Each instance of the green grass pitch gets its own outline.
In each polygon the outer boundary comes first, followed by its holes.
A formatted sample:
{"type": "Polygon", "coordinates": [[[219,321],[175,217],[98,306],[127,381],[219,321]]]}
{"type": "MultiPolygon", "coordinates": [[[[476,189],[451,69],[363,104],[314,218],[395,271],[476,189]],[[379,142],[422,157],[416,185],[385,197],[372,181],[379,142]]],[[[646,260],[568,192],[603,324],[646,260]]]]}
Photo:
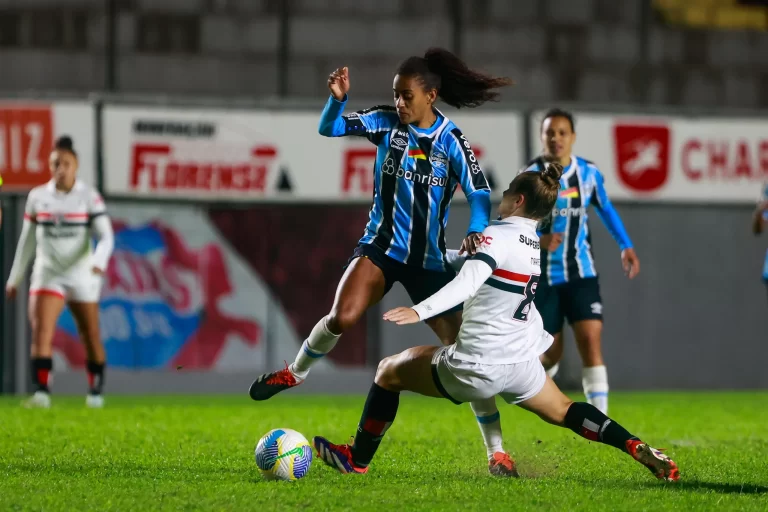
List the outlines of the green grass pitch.
{"type": "Polygon", "coordinates": [[[273,427],[294,428],[308,437],[319,434],[344,443],[354,432],[365,397],[293,396],[288,392],[262,403],[251,402],[247,396],[145,397],[109,397],[105,410],[85,410],[83,397],[55,397],[52,410],[23,410],[17,397],[0,398],[0,510],[126,510],[399,510],[586,510],[768,510],[768,393],[611,393],[611,415],[637,436],[666,451],[680,466],[682,478],[676,485],[660,482],[628,456],[611,447],[589,442],[568,431],[546,424],[527,412],[500,403],[505,444],[518,463],[521,479],[497,479],[488,474],[480,434],[468,405],[455,406],[446,401],[403,395],[397,420],[388,433],[368,475],[340,475],[316,458],[306,478],[294,483],[263,481],[255,465],[253,451],[258,438],[273,427]]]}

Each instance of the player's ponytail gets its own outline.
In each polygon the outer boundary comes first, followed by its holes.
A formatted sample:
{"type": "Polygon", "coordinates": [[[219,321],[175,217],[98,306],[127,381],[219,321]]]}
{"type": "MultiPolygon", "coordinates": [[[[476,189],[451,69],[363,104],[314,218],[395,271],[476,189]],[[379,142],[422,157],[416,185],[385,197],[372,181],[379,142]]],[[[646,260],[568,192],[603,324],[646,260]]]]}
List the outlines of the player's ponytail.
{"type": "Polygon", "coordinates": [[[495,89],[513,84],[511,79],[504,77],[495,77],[472,70],[457,56],[447,50],[440,48],[429,48],[423,57],[410,57],[403,62],[398,69],[397,74],[408,76],[420,76],[426,89],[436,89],[440,98],[446,103],[457,108],[467,107],[472,108],[477,107],[488,101],[498,101],[499,93],[495,89]]]}
{"type": "Polygon", "coordinates": [[[530,171],[519,174],[510,185],[510,192],[525,196],[525,212],[531,218],[538,220],[545,218],[550,214],[558,198],[560,187],[560,179],[563,173],[563,166],[558,163],[547,163],[542,171],[538,172],[530,171]]]}
{"type": "Polygon", "coordinates": [[[70,136],[66,135],[62,135],[55,141],[54,150],[63,151],[68,151],[77,158],[77,154],[74,148],[73,140],[70,136]]]}

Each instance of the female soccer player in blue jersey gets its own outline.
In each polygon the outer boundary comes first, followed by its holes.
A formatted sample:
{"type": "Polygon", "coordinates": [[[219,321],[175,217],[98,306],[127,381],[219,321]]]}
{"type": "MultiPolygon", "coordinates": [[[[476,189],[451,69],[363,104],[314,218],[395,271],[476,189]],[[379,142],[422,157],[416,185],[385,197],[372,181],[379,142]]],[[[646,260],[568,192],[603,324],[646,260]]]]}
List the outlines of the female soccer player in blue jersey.
{"type": "Polygon", "coordinates": [[[541,170],[545,161],[559,162],[565,170],[561,180],[561,190],[551,217],[541,226],[541,266],[542,276],[535,297],[535,304],[542,316],[545,329],[556,338],[552,346],[541,359],[553,378],[563,352],[562,331],[565,318],[571,325],[583,363],[582,382],[587,401],[606,414],[608,409],[608,378],[601,351],[602,308],[597,272],[591,248],[591,238],[588,224],[587,207],[592,205],[620,248],[623,268],[630,279],[634,278],[640,270],[639,260],[621,220],[606,193],[602,174],[594,163],[572,154],[572,147],[576,139],[572,113],[554,108],[545,114],[541,127],[542,156],[530,163],[526,170],[541,170]]]}
{"type": "MultiPolygon", "coordinates": [[[[342,116],[350,85],[349,71],[345,66],[329,74],[328,85],[331,93],[319,123],[319,134],[330,137],[364,136],[377,147],[374,174],[374,199],[365,231],[340,282],[330,313],[319,321],[301,347],[294,362],[282,370],[262,375],[250,387],[250,396],[255,400],[264,400],[283,390],[300,384],[307,376],[312,365],[333,349],[342,333],[354,325],[371,305],[376,304],[398,280],[416,304],[451,282],[456,272],[445,262],[445,232],[452,195],[459,184],[470,203],[471,219],[462,250],[473,254],[479,235],[488,224],[491,204],[488,184],[470,144],[455,124],[434,106],[438,98],[457,108],[479,106],[498,97],[497,88],[511,84],[510,79],[487,76],[472,70],[456,56],[444,49],[430,49],[421,57],[409,57],[398,67],[393,84],[394,106],[379,106],[342,116]]],[[[454,343],[461,323],[461,306],[427,322],[444,344],[454,343]]]]}
{"type": "MultiPolygon", "coordinates": [[[[753,233],[756,235],[760,235],[763,231],[765,223],[768,222],[768,184],[764,185],[762,200],[758,205],[753,215],[752,225],[753,233]]],[[[768,253],[767,251],[763,271],[763,280],[768,288],[768,253]]]]}

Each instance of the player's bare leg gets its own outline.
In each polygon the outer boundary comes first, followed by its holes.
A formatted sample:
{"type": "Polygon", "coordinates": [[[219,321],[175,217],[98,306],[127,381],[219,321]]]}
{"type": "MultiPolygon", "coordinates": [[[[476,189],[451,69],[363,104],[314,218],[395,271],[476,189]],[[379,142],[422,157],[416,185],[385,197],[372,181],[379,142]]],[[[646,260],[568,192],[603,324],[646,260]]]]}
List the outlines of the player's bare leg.
{"type": "Polygon", "coordinates": [[[441,343],[446,346],[451,345],[455,343],[461,326],[462,318],[462,311],[458,311],[453,313],[448,313],[441,316],[428,319],[425,323],[430,327],[437,336],[441,343]]]}
{"type": "Polygon", "coordinates": [[[587,402],[601,410],[605,415],[608,411],[608,393],[609,389],[607,371],[603,361],[601,346],[602,320],[589,319],[575,322],[572,326],[578,349],[583,363],[582,378],[582,383],[587,402]]]}
{"type": "Polygon", "coordinates": [[[52,346],[56,323],[65,305],[64,297],[58,294],[45,291],[30,294],[29,309],[29,318],[32,336],[31,353],[31,367],[32,375],[35,386],[34,394],[26,401],[24,405],[31,408],[49,408],[51,402],[50,398],[49,381],[50,374],[53,368],[52,359],[52,346]]]}
{"type": "Polygon", "coordinates": [[[544,387],[536,396],[519,404],[522,408],[534,413],[549,423],[568,428],[586,439],[611,445],[629,454],[636,460],[648,468],[657,478],[669,481],[677,481],[680,475],[676,462],[631,434],[616,422],[608,417],[591,404],[574,402],[564,395],[552,380],[548,376],[544,387]]]}
{"type": "Polygon", "coordinates": [[[380,301],[383,296],[386,285],[384,274],[375,264],[365,257],[357,257],[348,267],[338,286],[335,299],[330,314],[320,320],[300,349],[293,364],[281,370],[261,375],[252,384],[249,393],[253,400],[265,400],[284,390],[299,384],[306,378],[312,365],[333,349],[342,333],[356,324],[370,306],[380,301]]]}
{"type": "MultiPolygon", "coordinates": [[[[504,449],[502,442],[502,432],[500,420],[500,414],[496,406],[495,397],[469,403],[475,416],[486,448],[489,471],[493,476],[518,476],[515,463],[504,449]]],[[[431,318],[425,322],[435,333],[443,345],[450,345],[456,342],[461,325],[462,311],[431,318]]]]}
{"type": "Polygon", "coordinates": [[[400,392],[406,390],[432,397],[443,398],[432,377],[432,359],[439,346],[418,346],[384,359],[379,364],[374,382],[369,392],[354,440],[353,444],[335,444],[322,437],[313,437],[313,444],[319,456],[329,465],[344,473],[366,473],[369,465],[384,435],[395,419],[399,403],[400,392]]]}
{"type": "Polygon", "coordinates": [[[86,370],[88,375],[89,389],[86,399],[86,406],[93,408],[100,408],[104,406],[103,392],[104,376],[106,361],[106,355],[101,339],[99,321],[99,303],[87,302],[69,302],[69,308],[74,318],[81,338],[85,346],[87,354],[86,370]]]}
{"type": "Polygon", "coordinates": [[[563,337],[562,332],[558,332],[553,337],[553,342],[549,349],[545,353],[540,356],[540,359],[549,376],[553,379],[559,370],[559,363],[562,358],[563,352],[563,337]]]}

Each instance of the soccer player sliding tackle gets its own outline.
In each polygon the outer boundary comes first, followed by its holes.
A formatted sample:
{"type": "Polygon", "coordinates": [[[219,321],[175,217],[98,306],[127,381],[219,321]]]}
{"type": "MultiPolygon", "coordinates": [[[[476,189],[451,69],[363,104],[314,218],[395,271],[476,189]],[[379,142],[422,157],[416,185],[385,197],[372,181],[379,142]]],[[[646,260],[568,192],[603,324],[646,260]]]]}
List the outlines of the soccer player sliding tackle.
{"type": "MultiPolygon", "coordinates": [[[[344,473],[366,473],[386,432],[395,420],[401,391],[410,391],[437,398],[446,398],[455,403],[472,402],[487,444],[492,452],[489,465],[506,466],[508,470],[497,474],[517,476],[516,464],[501,447],[501,433],[494,397],[499,394],[507,403],[516,404],[552,424],[565,427],[590,440],[610,445],[627,453],[650,470],[657,478],[672,481],[679,480],[678,466],[670,458],[639,439],[589,403],[575,403],[565,396],[546,373],[538,357],[552,345],[553,337],[545,331],[533,300],[540,272],[537,221],[550,213],[557,197],[562,166],[549,163],[541,173],[522,173],[515,178],[505,192],[499,209],[500,219],[486,228],[476,254],[466,259],[458,276],[438,292],[411,308],[396,308],[386,313],[383,319],[403,325],[422,321],[464,302],[464,320],[455,345],[441,347],[425,346],[415,347],[381,361],[373,384],[369,392],[353,444],[336,445],[322,437],[314,437],[313,443],[320,457],[329,465],[344,473]]],[[[451,252],[450,259],[457,259],[459,254],[451,252]]]]}

